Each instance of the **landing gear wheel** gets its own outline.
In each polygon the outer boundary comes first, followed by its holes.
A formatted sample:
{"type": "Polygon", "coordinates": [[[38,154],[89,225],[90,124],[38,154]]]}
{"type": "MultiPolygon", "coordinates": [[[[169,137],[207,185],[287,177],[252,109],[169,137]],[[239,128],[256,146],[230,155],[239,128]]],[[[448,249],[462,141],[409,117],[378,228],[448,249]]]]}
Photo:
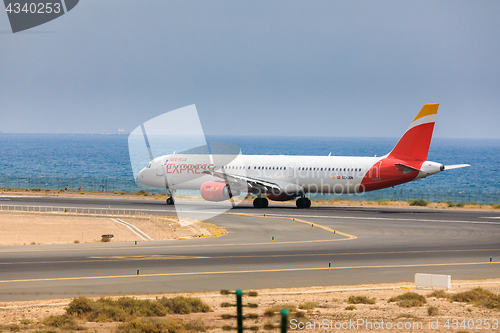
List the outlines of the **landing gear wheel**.
{"type": "Polygon", "coordinates": [[[267,208],[269,203],[267,199],[266,198],[262,198],[263,206],[262,208],[267,208]]]}
{"type": "Polygon", "coordinates": [[[296,204],[297,208],[309,208],[311,205],[311,201],[310,199],[301,197],[296,200],[296,204]]]}
{"type": "Polygon", "coordinates": [[[175,202],[173,198],[171,197],[170,197],[166,200],[166,204],[169,205],[173,205],[175,202]]]}
{"type": "Polygon", "coordinates": [[[296,200],[296,204],[297,208],[305,208],[306,203],[304,198],[299,198],[296,200]]]}
{"type": "Polygon", "coordinates": [[[256,208],[267,208],[268,206],[268,200],[265,198],[255,198],[253,201],[253,206],[256,208]]]}
{"type": "Polygon", "coordinates": [[[310,208],[311,206],[311,200],[307,198],[305,198],[305,208],[310,208]]]}

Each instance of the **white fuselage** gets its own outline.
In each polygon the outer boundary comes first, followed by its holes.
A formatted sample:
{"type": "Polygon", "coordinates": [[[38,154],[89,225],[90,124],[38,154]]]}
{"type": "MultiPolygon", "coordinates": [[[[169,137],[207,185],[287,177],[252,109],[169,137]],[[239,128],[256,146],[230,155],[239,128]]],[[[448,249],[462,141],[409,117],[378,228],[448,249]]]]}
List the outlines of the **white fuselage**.
{"type": "Polygon", "coordinates": [[[383,157],[349,157],[327,156],[294,156],[272,155],[240,155],[231,161],[225,164],[214,162],[210,155],[185,155],[167,155],[156,158],[145,168],[140,173],[138,179],[143,184],[158,188],[173,188],[187,190],[199,190],[203,183],[214,181],[221,182],[219,178],[202,173],[211,167],[229,174],[288,184],[296,184],[308,193],[357,193],[363,179],[372,166],[383,157]]]}

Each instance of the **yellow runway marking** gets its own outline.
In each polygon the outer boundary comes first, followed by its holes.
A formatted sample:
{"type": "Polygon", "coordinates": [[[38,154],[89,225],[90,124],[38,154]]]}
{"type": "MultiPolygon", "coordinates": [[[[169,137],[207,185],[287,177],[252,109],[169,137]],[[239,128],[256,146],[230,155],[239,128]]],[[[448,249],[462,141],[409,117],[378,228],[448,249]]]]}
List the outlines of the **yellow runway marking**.
{"type": "Polygon", "coordinates": [[[287,257],[303,257],[326,256],[361,255],[399,254],[424,253],[436,253],[459,252],[482,252],[486,251],[491,252],[496,251],[500,251],[500,249],[462,249],[458,250],[431,250],[409,251],[370,252],[333,253],[301,254],[281,254],[259,255],[223,256],[199,256],[177,255],[145,255],[129,256],[125,255],[121,256],[96,256],[86,257],[91,260],[73,260],[33,262],[0,262],[0,265],[27,264],[43,264],[66,263],[102,262],[115,261],[130,261],[153,260],[182,260],[205,259],[218,259],[241,258],[264,258],[287,257]]]}
{"type": "MultiPolygon", "coordinates": [[[[316,223],[314,223],[314,226],[316,226],[329,232],[339,234],[344,236],[348,238],[342,240],[350,240],[358,238],[356,236],[344,233],[316,223]]],[[[311,225],[312,223],[307,221],[296,218],[277,216],[268,216],[264,218],[266,218],[287,219],[291,221],[295,221],[311,225]]],[[[259,217],[263,218],[263,216],[259,215],[250,214],[242,213],[232,213],[235,215],[254,217],[259,217]]]]}
{"type": "MultiPolygon", "coordinates": [[[[168,273],[140,274],[141,278],[150,277],[173,276],[183,276],[206,275],[228,274],[257,273],[289,272],[298,271],[316,271],[320,270],[329,271],[329,267],[314,267],[312,268],[301,268],[279,269],[246,270],[238,271],[201,272],[168,273]]],[[[417,267],[455,266],[466,265],[490,265],[490,262],[475,262],[473,263],[454,263],[432,264],[392,265],[366,266],[355,266],[335,267],[331,267],[331,270],[360,269],[383,268],[394,268],[417,267]]],[[[128,278],[137,278],[135,274],[128,275],[104,276],[77,277],[55,278],[27,279],[11,280],[0,280],[0,283],[25,282],[59,281],[70,280],[82,280],[105,279],[128,278]]],[[[499,264],[500,262],[495,262],[492,264],[499,264]]]]}

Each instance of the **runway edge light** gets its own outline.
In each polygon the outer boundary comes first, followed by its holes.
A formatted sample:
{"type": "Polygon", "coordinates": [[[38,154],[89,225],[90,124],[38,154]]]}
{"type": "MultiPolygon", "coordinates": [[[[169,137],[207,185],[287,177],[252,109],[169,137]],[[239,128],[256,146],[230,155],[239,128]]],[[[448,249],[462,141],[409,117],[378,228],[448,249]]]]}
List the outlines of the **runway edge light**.
{"type": "Polygon", "coordinates": [[[490,266],[492,263],[492,257],[490,257],[490,266]]]}

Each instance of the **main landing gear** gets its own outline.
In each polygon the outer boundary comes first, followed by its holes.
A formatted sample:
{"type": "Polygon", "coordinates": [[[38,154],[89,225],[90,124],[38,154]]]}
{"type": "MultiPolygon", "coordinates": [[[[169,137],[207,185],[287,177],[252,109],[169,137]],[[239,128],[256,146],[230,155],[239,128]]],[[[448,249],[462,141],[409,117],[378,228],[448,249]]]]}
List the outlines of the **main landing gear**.
{"type": "Polygon", "coordinates": [[[309,208],[311,205],[311,200],[305,197],[301,197],[296,200],[296,204],[297,208],[309,208]]]}
{"type": "Polygon", "coordinates": [[[265,198],[258,197],[253,200],[253,206],[256,208],[267,208],[269,203],[268,204],[268,200],[265,198]]]}

